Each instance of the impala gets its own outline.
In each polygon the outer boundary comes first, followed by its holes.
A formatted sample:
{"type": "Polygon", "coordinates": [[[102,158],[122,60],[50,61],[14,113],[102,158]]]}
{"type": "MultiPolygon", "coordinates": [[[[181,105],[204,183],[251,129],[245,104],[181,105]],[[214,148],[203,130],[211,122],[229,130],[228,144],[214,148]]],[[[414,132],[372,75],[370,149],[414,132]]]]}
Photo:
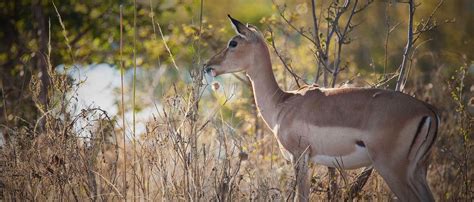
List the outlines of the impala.
{"type": "Polygon", "coordinates": [[[273,74],[269,50],[262,35],[255,26],[243,24],[228,16],[237,34],[228,43],[227,47],[208,60],[204,67],[206,72],[214,77],[226,73],[245,71],[252,85],[255,99],[260,114],[277,139],[284,158],[292,161],[295,169],[296,183],[296,200],[307,201],[309,196],[308,163],[313,163],[345,169],[354,169],[372,165],[379,173],[397,197],[402,201],[435,201],[426,180],[430,151],[436,139],[439,118],[433,106],[402,93],[383,89],[353,88],[326,89],[314,87],[292,92],[285,92],[280,89],[273,74]]]}

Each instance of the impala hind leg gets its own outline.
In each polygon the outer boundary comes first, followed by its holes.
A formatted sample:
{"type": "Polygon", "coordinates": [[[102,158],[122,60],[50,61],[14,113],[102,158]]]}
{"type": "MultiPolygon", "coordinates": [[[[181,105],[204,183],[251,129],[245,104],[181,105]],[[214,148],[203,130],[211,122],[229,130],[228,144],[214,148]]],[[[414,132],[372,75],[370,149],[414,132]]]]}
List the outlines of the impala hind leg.
{"type": "Polygon", "coordinates": [[[428,117],[428,116],[423,118],[419,125],[423,127],[421,127],[417,134],[414,138],[412,147],[410,150],[409,158],[411,162],[409,169],[409,175],[411,184],[414,188],[420,201],[434,201],[434,199],[431,192],[426,179],[428,166],[429,166],[430,151],[436,139],[438,127],[439,118],[436,116],[432,117],[428,117]]]}
{"type": "Polygon", "coordinates": [[[389,153],[375,153],[368,151],[373,161],[373,166],[383,178],[393,193],[397,196],[400,201],[434,201],[433,197],[426,181],[426,176],[428,165],[427,156],[417,161],[410,160],[404,156],[398,156],[396,151],[389,153]]]}
{"type": "MultiPolygon", "coordinates": [[[[432,194],[427,182],[426,177],[427,173],[428,163],[427,159],[424,159],[416,163],[412,164],[414,168],[410,171],[409,175],[410,179],[410,182],[416,193],[420,201],[434,201],[432,194]]],[[[427,158],[429,157],[424,157],[427,158]]]]}
{"type": "Polygon", "coordinates": [[[418,201],[416,191],[412,188],[408,173],[407,162],[401,161],[394,162],[393,159],[381,157],[377,157],[373,164],[374,167],[382,177],[385,181],[391,190],[397,197],[401,201],[418,201]],[[381,159],[386,159],[386,161],[382,161],[381,159]]]}

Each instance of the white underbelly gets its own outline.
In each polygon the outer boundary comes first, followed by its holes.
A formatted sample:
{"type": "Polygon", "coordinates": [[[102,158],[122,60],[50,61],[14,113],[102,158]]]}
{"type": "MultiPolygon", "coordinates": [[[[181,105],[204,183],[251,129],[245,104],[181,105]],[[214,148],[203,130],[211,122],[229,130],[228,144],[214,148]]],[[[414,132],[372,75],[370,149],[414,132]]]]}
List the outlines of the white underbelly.
{"type": "Polygon", "coordinates": [[[371,165],[371,161],[366,148],[364,147],[356,146],[356,148],[353,152],[343,156],[336,156],[320,155],[316,155],[311,157],[311,161],[314,163],[324,165],[330,167],[336,167],[344,169],[354,169],[371,165]]]}
{"type": "MultiPolygon", "coordinates": [[[[293,127],[299,129],[282,134],[288,135],[297,134],[303,134],[302,137],[303,144],[308,144],[312,153],[310,159],[312,163],[323,165],[330,167],[338,167],[344,169],[354,169],[371,165],[372,163],[365,145],[358,145],[357,141],[363,139],[364,136],[367,136],[367,131],[352,128],[336,127],[322,127],[295,122],[293,127]],[[345,154],[343,155],[336,155],[337,154],[345,154]]],[[[279,129],[279,125],[276,125],[273,130],[276,136],[283,155],[287,160],[291,160],[292,154],[291,147],[285,148],[285,142],[282,142],[278,135],[279,129]]],[[[291,138],[283,138],[283,140],[289,139],[291,138]]]]}

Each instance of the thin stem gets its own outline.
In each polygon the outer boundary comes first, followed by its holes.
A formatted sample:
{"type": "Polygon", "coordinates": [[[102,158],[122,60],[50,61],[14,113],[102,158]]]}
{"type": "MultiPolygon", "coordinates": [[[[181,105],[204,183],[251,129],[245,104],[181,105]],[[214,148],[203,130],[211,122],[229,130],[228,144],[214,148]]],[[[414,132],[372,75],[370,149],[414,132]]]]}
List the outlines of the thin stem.
{"type": "Polygon", "coordinates": [[[133,69],[134,67],[133,76],[133,88],[132,109],[132,122],[133,126],[132,130],[133,138],[133,160],[132,164],[133,170],[133,201],[137,200],[136,199],[136,113],[135,109],[136,101],[136,68],[137,64],[136,55],[136,48],[137,28],[136,23],[137,13],[136,4],[136,0],[134,0],[134,12],[133,25],[134,29],[133,42],[133,69]]]}
{"type": "Polygon", "coordinates": [[[388,43],[390,35],[390,11],[389,7],[391,4],[390,2],[386,2],[385,15],[385,21],[386,29],[384,45],[384,59],[383,76],[384,80],[386,76],[386,70],[388,63],[388,48],[389,44],[388,43]]]}
{"type": "Polygon", "coordinates": [[[153,34],[154,32],[153,36],[153,40],[156,40],[156,29],[154,19],[154,17],[155,13],[154,15],[152,0],[149,0],[150,8],[151,18],[152,22],[153,34]]]}
{"type": "Polygon", "coordinates": [[[176,70],[180,70],[179,69],[177,65],[175,59],[174,61],[174,57],[169,47],[168,46],[163,33],[160,25],[158,21],[156,23],[158,27],[158,30],[162,39],[164,45],[169,55],[174,67],[175,67],[176,70]]]}
{"type": "MultiPolygon", "coordinates": [[[[316,4],[315,0],[311,0],[312,14],[314,34],[314,38],[316,49],[316,53],[318,54],[317,58],[323,56],[323,58],[327,57],[324,53],[321,46],[320,42],[319,33],[319,29],[318,22],[316,14],[316,4]]],[[[318,83],[320,77],[321,67],[322,63],[321,60],[317,60],[319,61],[316,61],[317,65],[317,70],[314,83],[318,83]]]]}
{"type": "Polygon", "coordinates": [[[287,71],[291,74],[294,79],[296,84],[297,84],[298,88],[302,87],[301,86],[299,82],[300,78],[303,82],[304,81],[302,78],[295,73],[294,72],[292,69],[292,67],[287,64],[281,55],[281,54],[277,49],[274,41],[274,37],[273,32],[271,28],[269,28],[269,31],[272,39],[271,41],[271,45],[275,53],[278,57],[287,71]]]}
{"type": "Polygon", "coordinates": [[[409,20],[407,32],[407,42],[406,46],[404,50],[402,63],[400,66],[400,73],[397,82],[395,90],[398,91],[402,91],[404,86],[403,87],[403,82],[405,79],[406,75],[406,67],[408,62],[411,49],[413,45],[413,19],[415,11],[415,9],[414,0],[409,0],[409,20]]]}
{"type": "Polygon", "coordinates": [[[123,5],[120,5],[120,57],[121,89],[121,109],[122,123],[123,129],[122,127],[123,139],[123,157],[124,161],[123,180],[123,198],[126,202],[127,198],[126,197],[127,195],[127,175],[126,177],[127,166],[126,139],[126,131],[125,120],[124,109],[125,111],[124,104],[124,71],[123,50],[123,5]]]}
{"type": "Polygon", "coordinates": [[[320,49],[321,50],[319,35],[319,28],[316,13],[316,9],[315,4],[316,4],[315,0],[313,0],[311,1],[312,11],[313,26],[314,32],[314,38],[315,44],[317,47],[319,52],[320,49]]]}
{"type": "Polygon", "coordinates": [[[200,7],[199,24],[199,29],[198,46],[198,64],[201,64],[201,40],[202,36],[203,16],[203,8],[204,0],[201,0],[200,3],[200,7]]]}
{"type": "Polygon", "coordinates": [[[279,9],[277,9],[280,16],[285,22],[287,24],[295,31],[299,33],[302,36],[311,42],[311,43],[316,44],[317,42],[315,41],[309,36],[304,32],[304,30],[298,28],[294,25],[291,23],[289,19],[285,17],[284,13],[285,7],[281,10],[280,9],[277,4],[276,4],[274,0],[272,0],[273,4],[279,9]]]}
{"type": "MultiPolygon", "coordinates": [[[[349,27],[351,26],[350,24],[356,12],[356,9],[358,4],[358,0],[355,0],[354,4],[348,19],[344,28],[343,32],[338,34],[338,40],[337,51],[335,57],[334,65],[335,65],[333,72],[333,78],[332,82],[331,87],[334,88],[336,83],[338,74],[340,71],[340,65],[342,48],[346,41],[347,34],[350,32],[349,27]]],[[[346,1],[347,4],[345,5],[346,9],[351,1],[346,1]]]]}

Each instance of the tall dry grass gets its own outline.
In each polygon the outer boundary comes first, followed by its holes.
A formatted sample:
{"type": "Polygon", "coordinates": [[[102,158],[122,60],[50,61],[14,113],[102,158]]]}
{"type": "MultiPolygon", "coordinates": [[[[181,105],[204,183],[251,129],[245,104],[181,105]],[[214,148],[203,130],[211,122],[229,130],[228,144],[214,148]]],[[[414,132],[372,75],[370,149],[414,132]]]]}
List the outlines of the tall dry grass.
{"type": "MultiPolygon", "coordinates": [[[[243,128],[222,117],[222,109],[235,95],[228,95],[224,101],[216,104],[210,109],[202,109],[202,96],[208,85],[204,80],[199,64],[202,59],[197,55],[195,67],[191,72],[191,81],[183,86],[173,85],[161,99],[162,106],[156,108],[153,118],[147,122],[145,132],[133,138],[124,135],[124,125],[119,116],[110,117],[103,109],[93,107],[78,109],[75,92],[80,84],[70,80],[66,74],[50,71],[52,81],[48,106],[44,106],[38,101],[40,81],[34,76],[29,88],[41,116],[34,122],[17,121],[18,125],[1,125],[5,143],[0,151],[0,199],[7,201],[22,200],[81,201],[85,200],[104,201],[130,200],[197,201],[283,201],[288,199],[294,191],[294,175],[291,164],[282,159],[271,131],[258,126],[252,131],[262,136],[247,135],[243,128]],[[204,116],[206,110],[211,110],[211,116],[204,116]]],[[[428,178],[431,187],[438,201],[468,201],[473,199],[472,181],[473,177],[472,162],[472,116],[465,105],[470,95],[467,89],[472,87],[466,84],[469,80],[466,63],[450,78],[442,78],[440,71],[433,71],[431,84],[416,84],[410,91],[420,99],[429,101],[440,109],[442,120],[439,136],[432,155],[432,164],[429,169],[428,178]]],[[[356,200],[387,200],[394,197],[379,175],[373,173],[364,189],[356,196],[356,200]]],[[[312,166],[311,200],[327,200],[328,180],[326,169],[320,166],[312,166]]],[[[336,178],[339,185],[338,198],[344,198],[359,171],[344,171],[336,178]]],[[[259,123],[258,116],[250,116],[248,123],[259,123]]]]}
{"type": "MultiPolygon", "coordinates": [[[[80,113],[73,115],[73,101],[75,85],[68,84],[66,75],[53,74],[55,95],[51,100],[50,108],[34,123],[25,123],[21,126],[3,127],[6,143],[1,150],[2,170],[1,181],[3,185],[2,194],[3,200],[92,200],[109,201],[122,200],[126,190],[127,200],[160,200],[173,201],[177,200],[220,201],[238,200],[277,201],[285,200],[293,193],[294,177],[291,164],[283,160],[269,131],[265,131],[263,137],[257,138],[242,134],[238,127],[221,117],[221,108],[226,102],[220,103],[213,108],[213,116],[204,117],[199,107],[202,93],[206,86],[202,81],[201,71],[197,70],[192,74],[193,81],[182,89],[172,88],[162,101],[162,107],[156,109],[153,119],[147,122],[145,133],[138,136],[135,147],[130,147],[131,141],[126,139],[128,153],[123,153],[122,129],[117,117],[109,117],[107,113],[99,108],[80,109],[80,113]],[[126,185],[121,180],[124,174],[128,175],[126,185]],[[131,161],[134,152],[137,157],[135,162],[131,161]],[[123,162],[124,154],[128,160],[123,162]],[[39,125],[44,120],[44,126],[39,125]]],[[[466,88],[466,67],[462,66],[448,83],[441,78],[438,84],[423,87],[418,98],[428,99],[440,108],[442,120],[439,137],[434,150],[428,176],[431,187],[438,200],[472,200],[472,118],[467,110],[462,89],[466,88]],[[447,90],[438,92],[439,88],[447,90]]],[[[368,183],[357,198],[367,200],[383,200],[394,197],[378,175],[372,175],[368,183]]],[[[312,200],[324,200],[327,196],[328,183],[325,168],[313,165],[312,178],[312,200]]],[[[358,172],[349,171],[339,177],[337,182],[340,186],[339,197],[343,197],[358,172]]],[[[31,91],[38,91],[33,81],[31,91]]]]}

